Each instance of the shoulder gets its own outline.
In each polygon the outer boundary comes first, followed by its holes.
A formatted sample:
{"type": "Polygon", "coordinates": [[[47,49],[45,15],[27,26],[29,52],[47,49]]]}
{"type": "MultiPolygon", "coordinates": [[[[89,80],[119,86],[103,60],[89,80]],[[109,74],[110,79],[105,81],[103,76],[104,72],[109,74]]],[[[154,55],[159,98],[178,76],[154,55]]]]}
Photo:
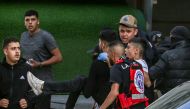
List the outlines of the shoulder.
{"type": "Polygon", "coordinates": [[[130,68],[130,63],[126,62],[122,62],[120,63],[114,64],[111,69],[113,70],[111,71],[117,71],[115,70],[122,72],[124,71],[122,70],[125,70],[129,68],[130,68]]]}
{"type": "Polygon", "coordinates": [[[148,41],[149,39],[148,34],[144,31],[140,29],[138,29],[138,32],[136,37],[139,37],[143,39],[148,41]]]}
{"type": "Polygon", "coordinates": [[[25,59],[23,58],[22,57],[19,61],[19,66],[24,69],[30,70],[31,68],[32,67],[28,64],[27,63],[25,59]]]}
{"type": "Polygon", "coordinates": [[[121,70],[120,65],[122,64],[115,64],[111,67],[110,72],[111,74],[120,72],[121,71],[120,68],[121,70]]]}
{"type": "Polygon", "coordinates": [[[147,66],[147,64],[145,60],[141,59],[137,60],[135,60],[143,66],[147,66]]]}
{"type": "Polygon", "coordinates": [[[135,61],[131,61],[129,65],[129,67],[133,67],[140,66],[142,67],[141,63],[138,62],[134,60],[135,61]]]}
{"type": "Polygon", "coordinates": [[[0,73],[0,81],[1,81],[4,74],[7,73],[7,69],[1,64],[3,63],[0,63],[0,70],[1,68],[0,73]]]}
{"type": "Polygon", "coordinates": [[[137,60],[136,61],[141,64],[144,71],[147,72],[148,72],[148,66],[145,60],[141,59],[137,60]]]}
{"type": "Polygon", "coordinates": [[[25,36],[23,35],[29,34],[28,31],[24,31],[21,35],[21,36],[25,36]]]}
{"type": "Polygon", "coordinates": [[[41,33],[43,37],[53,37],[53,35],[49,32],[45,30],[41,29],[40,28],[40,33],[41,33]]]}
{"type": "Polygon", "coordinates": [[[109,68],[108,64],[106,62],[98,60],[94,60],[92,63],[92,66],[96,68],[109,68]]]}
{"type": "Polygon", "coordinates": [[[108,64],[104,61],[100,60],[98,60],[97,59],[93,61],[93,63],[98,64],[108,64]]]}
{"type": "Polygon", "coordinates": [[[41,28],[40,33],[42,37],[41,38],[47,42],[52,42],[53,41],[54,43],[55,40],[52,34],[49,32],[45,30],[42,30],[41,28]]]}
{"type": "Polygon", "coordinates": [[[170,55],[174,53],[177,53],[176,49],[171,49],[173,50],[168,50],[164,52],[161,56],[161,57],[165,57],[170,55]]]}
{"type": "Polygon", "coordinates": [[[121,67],[122,63],[116,63],[118,64],[114,64],[111,69],[119,69],[121,67]]]}
{"type": "Polygon", "coordinates": [[[1,68],[0,72],[1,72],[3,68],[4,70],[4,65],[3,67],[2,63],[0,63],[0,70],[1,68]]]}
{"type": "MultiPolygon", "coordinates": [[[[172,60],[178,59],[180,56],[182,56],[182,54],[184,54],[184,51],[183,52],[182,51],[180,51],[181,49],[172,49],[172,50],[168,50],[163,53],[160,58],[161,60],[164,60],[165,62],[167,62],[172,60]]],[[[184,55],[183,56],[184,56],[184,55]]]]}
{"type": "Polygon", "coordinates": [[[28,31],[26,31],[21,34],[21,39],[22,39],[26,38],[29,34],[28,31]]]}

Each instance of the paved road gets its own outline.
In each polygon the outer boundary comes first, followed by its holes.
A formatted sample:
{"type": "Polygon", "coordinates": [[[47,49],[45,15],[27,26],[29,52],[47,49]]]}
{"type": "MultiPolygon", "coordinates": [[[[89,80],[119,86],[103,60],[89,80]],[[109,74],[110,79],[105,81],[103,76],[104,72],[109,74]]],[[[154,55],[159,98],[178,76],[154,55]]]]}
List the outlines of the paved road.
{"type": "MultiPolygon", "coordinates": [[[[65,104],[68,97],[68,95],[52,95],[51,100],[51,108],[54,109],[65,109],[65,104]]],[[[81,95],[79,96],[81,97],[79,97],[75,106],[75,109],[92,109],[92,107],[94,103],[93,99],[92,98],[88,98],[88,99],[81,95]]]]}

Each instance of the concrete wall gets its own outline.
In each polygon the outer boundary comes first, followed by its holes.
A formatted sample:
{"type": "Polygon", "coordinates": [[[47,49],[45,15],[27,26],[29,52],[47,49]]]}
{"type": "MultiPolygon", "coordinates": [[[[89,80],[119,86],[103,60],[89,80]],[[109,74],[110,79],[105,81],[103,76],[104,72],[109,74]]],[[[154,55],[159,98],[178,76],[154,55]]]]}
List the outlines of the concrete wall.
{"type": "Polygon", "coordinates": [[[189,27],[190,30],[190,0],[157,0],[157,4],[153,6],[153,17],[152,30],[157,30],[161,31],[164,35],[169,35],[169,31],[175,26],[178,25],[183,25],[189,27]]]}

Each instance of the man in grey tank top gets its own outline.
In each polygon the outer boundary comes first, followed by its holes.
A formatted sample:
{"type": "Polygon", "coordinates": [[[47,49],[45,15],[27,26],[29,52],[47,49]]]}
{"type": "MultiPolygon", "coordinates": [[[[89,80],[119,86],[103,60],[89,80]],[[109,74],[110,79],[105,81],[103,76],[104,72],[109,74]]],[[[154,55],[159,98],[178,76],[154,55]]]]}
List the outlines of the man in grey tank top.
{"type": "MultiPolygon", "coordinates": [[[[26,28],[28,31],[22,33],[20,41],[22,51],[23,59],[24,57],[31,66],[32,66],[34,74],[39,78],[46,81],[52,81],[53,79],[51,65],[62,61],[62,56],[60,51],[53,36],[48,32],[39,28],[39,24],[40,24],[38,16],[38,12],[34,10],[29,10],[25,12],[24,20],[26,28]]],[[[35,108],[36,109],[49,109],[50,107],[50,103],[51,95],[42,95],[38,98],[36,99],[35,108]]]]}

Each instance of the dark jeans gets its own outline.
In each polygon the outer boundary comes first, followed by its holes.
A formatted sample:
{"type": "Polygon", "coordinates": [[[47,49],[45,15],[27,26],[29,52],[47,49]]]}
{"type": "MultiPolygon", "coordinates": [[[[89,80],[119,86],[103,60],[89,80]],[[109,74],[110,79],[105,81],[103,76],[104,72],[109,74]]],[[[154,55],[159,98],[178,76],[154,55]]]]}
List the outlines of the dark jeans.
{"type": "MultiPolygon", "coordinates": [[[[96,93],[92,95],[91,95],[94,100],[99,104],[97,105],[101,105],[102,104],[109,93],[110,92],[111,84],[109,83],[105,83],[102,87],[98,88],[101,89],[96,93]]],[[[82,88],[81,90],[80,90],[78,90],[69,94],[69,97],[66,103],[66,109],[74,109],[74,107],[79,96],[82,91],[85,97],[85,93],[82,88]]],[[[110,105],[110,107],[106,109],[112,109],[113,105],[114,104],[110,105]]]]}

